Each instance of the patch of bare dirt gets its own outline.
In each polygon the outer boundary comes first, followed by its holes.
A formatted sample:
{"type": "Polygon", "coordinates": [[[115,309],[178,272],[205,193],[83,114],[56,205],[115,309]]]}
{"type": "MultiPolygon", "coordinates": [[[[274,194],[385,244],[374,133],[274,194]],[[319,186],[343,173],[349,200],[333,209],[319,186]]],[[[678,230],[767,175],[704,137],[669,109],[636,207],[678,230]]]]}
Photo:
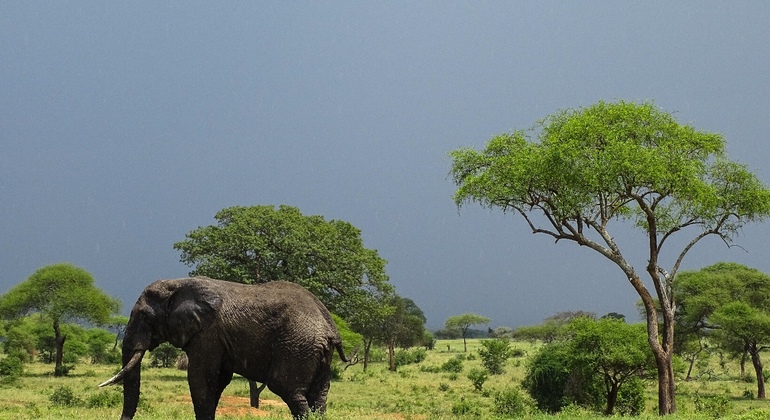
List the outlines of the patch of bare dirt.
{"type": "MultiPolygon", "coordinates": [[[[249,397],[221,396],[216,412],[218,416],[244,417],[248,415],[257,416],[268,416],[271,412],[264,410],[250,407],[250,401],[249,397]]],[[[285,407],[284,401],[265,399],[260,399],[260,406],[281,406],[285,407]]],[[[188,403],[192,404],[191,397],[187,395],[179,398],[179,399],[188,403]]]]}

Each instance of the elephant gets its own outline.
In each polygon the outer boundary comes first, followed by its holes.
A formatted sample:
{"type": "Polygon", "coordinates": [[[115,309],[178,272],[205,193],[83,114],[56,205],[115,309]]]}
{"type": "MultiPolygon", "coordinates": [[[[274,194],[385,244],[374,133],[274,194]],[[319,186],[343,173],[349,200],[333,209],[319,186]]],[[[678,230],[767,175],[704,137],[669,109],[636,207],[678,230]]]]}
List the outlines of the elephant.
{"type": "Polygon", "coordinates": [[[255,285],[248,285],[200,277],[156,281],[145,288],[133,308],[125,332],[122,348],[122,370],[99,386],[105,386],[123,382],[123,408],[121,420],[133,419],[136,411],[141,383],[141,361],[144,353],[167,341],[188,355],[188,383],[197,420],[213,420],[221,394],[236,372],[250,381],[263,383],[287,404],[294,418],[304,418],[311,412],[324,413],[331,379],[331,363],[336,349],[342,362],[347,362],[339,332],[327,308],[311,292],[299,285],[285,281],[276,281],[255,285]]]}

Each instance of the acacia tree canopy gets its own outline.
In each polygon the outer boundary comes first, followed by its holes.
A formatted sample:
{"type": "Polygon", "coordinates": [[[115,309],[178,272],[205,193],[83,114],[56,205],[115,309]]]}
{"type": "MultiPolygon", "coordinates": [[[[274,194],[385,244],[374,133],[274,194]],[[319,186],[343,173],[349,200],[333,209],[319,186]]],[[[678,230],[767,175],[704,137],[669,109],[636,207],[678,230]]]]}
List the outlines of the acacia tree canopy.
{"type": "Polygon", "coordinates": [[[660,415],[676,412],[672,362],[675,302],[672,290],[672,281],[684,257],[695,244],[707,236],[717,236],[728,243],[739,228],[747,223],[762,220],[770,216],[770,191],[745,166],[726,159],[724,138],[718,134],[699,131],[688,125],[679,124],[672,116],[649,103],[620,102],[600,102],[589,107],[556,112],[537,122],[533,129],[495,136],[482,151],[465,148],[452,151],[451,175],[458,188],[453,197],[458,205],[471,201],[520,214],[533,232],[576,243],[594,250],[617,265],[642,299],[646,312],[650,347],[655,355],[658,371],[660,415]],[[646,271],[654,288],[651,292],[645,285],[635,267],[628,262],[610,230],[614,222],[629,222],[644,232],[648,253],[646,271]],[[669,239],[676,234],[690,235],[681,249],[668,250],[669,239]],[[655,296],[660,301],[664,331],[659,331],[655,296]],[[659,256],[672,256],[672,262],[666,267],[659,256]]]}
{"type": "Polygon", "coordinates": [[[215,214],[217,224],[198,228],[187,234],[185,240],[175,243],[173,247],[181,252],[181,261],[194,268],[189,275],[201,275],[240,283],[253,284],[277,280],[286,280],[301,284],[321,299],[331,310],[347,319],[355,312],[357,304],[369,293],[391,290],[385,270],[386,261],[375,250],[364,248],[360,230],[347,222],[336,220],[326,220],[320,215],[305,216],[295,207],[282,205],[277,209],[272,206],[228,207],[215,214]]]}
{"type": "Polygon", "coordinates": [[[761,399],[765,398],[765,382],[760,352],[770,347],[770,276],[760,271],[735,263],[726,263],[722,262],[697,271],[683,272],[677,277],[675,286],[678,293],[679,316],[684,324],[696,329],[707,329],[712,332],[709,337],[726,350],[741,353],[745,351],[751,356],[757,380],[757,397],[761,399]]]}
{"type": "Polygon", "coordinates": [[[492,319],[473,313],[463,314],[449,317],[445,323],[445,328],[450,329],[459,329],[464,343],[464,351],[467,352],[467,344],[466,340],[467,332],[470,326],[489,323],[492,319]]]}
{"type": "Polygon", "coordinates": [[[55,333],[56,353],[56,362],[55,375],[63,375],[63,351],[66,335],[62,334],[61,327],[63,323],[79,321],[100,325],[105,324],[111,315],[116,314],[120,308],[120,302],[116,299],[112,298],[94,285],[94,279],[87,271],[71,264],[63,263],[45,266],[39,269],[28,278],[11,289],[0,298],[0,313],[5,318],[17,318],[33,313],[39,313],[52,324],[55,333]]]}

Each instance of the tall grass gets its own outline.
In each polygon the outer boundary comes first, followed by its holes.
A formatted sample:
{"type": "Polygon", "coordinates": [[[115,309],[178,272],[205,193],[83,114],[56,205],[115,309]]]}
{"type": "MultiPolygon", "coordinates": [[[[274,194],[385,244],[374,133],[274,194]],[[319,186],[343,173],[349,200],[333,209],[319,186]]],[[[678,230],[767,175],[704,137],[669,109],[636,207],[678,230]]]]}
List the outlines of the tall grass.
{"type": "MultiPolygon", "coordinates": [[[[462,352],[462,340],[441,340],[421,363],[402,366],[395,372],[387,371],[387,363],[372,363],[365,373],[359,363],[344,371],[340,380],[331,383],[326,420],[500,418],[495,416],[495,397],[502,391],[518,387],[524,375],[527,356],[534,354],[539,346],[529,343],[516,341],[511,345],[524,356],[508,359],[503,375],[490,375],[479,392],[467,375],[473,369],[482,369],[479,353],[480,340],[469,340],[467,353],[462,352]],[[454,358],[462,360],[462,372],[441,372],[440,366],[454,358]]],[[[117,366],[89,365],[84,363],[77,366],[68,377],[52,377],[52,365],[34,364],[26,366],[25,374],[17,384],[0,387],[0,419],[101,419],[120,418],[121,405],[109,393],[120,393],[120,386],[105,390],[97,388],[98,384],[115,373],[117,366]],[[63,387],[69,388],[81,404],[69,407],[52,403],[51,396],[63,387]]],[[[674,420],[714,419],[715,411],[707,405],[711,402],[722,402],[728,408],[723,418],[739,420],[756,420],[770,418],[770,403],[749,398],[756,393],[756,384],[738,379],[738,364],[729,362],[723,366],[716,366],[708,380],[679,381],[677,399],[679,414],[667,418],[674,420]]],[[[174,369],[151,369],[146,366],[143,370],[142,399],[136,419],[194,419],[185,372],[174,369]]],[[[267,390],[262,393],[260,411],[248,408],[248,383],[237,375],[225,391],[218,416],[222,419],[290,419],[289,411],[279,398],[267,390]]],[[[570,408],[563,413],[551,416],[531,411],[524,418],[533,420],[574,419],[602,419],[601,415],[570,408]]],[[[656,412],[656,386],[654,381],[647,381],[646,411],[639,419],[658,419],[656,412]]]]}

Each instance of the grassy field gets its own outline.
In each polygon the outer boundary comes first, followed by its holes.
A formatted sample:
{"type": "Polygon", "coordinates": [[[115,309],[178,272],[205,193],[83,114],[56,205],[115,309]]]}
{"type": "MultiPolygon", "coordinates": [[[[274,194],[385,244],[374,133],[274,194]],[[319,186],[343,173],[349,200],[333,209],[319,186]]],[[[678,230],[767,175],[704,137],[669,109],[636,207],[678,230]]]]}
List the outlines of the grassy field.
{"type": "MultiPolygon", "coordinates": [[[[388,371],[385,363],[373,363],[365,373],[360,365],[353,366],[343,373],[342,379],[332,383],[326,419],[422,419],[493,418],[494,397],[499,390],[518,386],[524,374],[526,356],[537,350],[533,344],[517,342],[512,344],[527,355],[507,361],[506,374],[488,377],[481,392],[476,390],[466,375],[472,368],[481,366],[476,350],[479,346],[479,340],[469,340],[468,360],[463,361],[463,371],[457,374],[427,372],[462,353],[462,341],[441,340],[421,364],[402,366],[396,373],[388,371]],[[464,406],[469,409],[466,415],[453,414],[453,407],[464,406]]],[[[52,365],[33,364],[29,366],[18,384],[0,388],[0,419],[102,419],[119,418],[122,401],[121,387],[100,389],[96,386],[115,372],[115,367],[81,364],[67,378],[56,378],[51,375],[52,365]],[[69,407],[53,404],[52,394],[57,401],[75,404],[69,407]]],[[[714,359],[709,367],[713,371],[708,380],[679,381],[677,400],[679,413],[670,419],[704,419],[715,418],[708,412],[697,413],[695,397],[725,396],[728,409],[725,418],[755,420],[770,418],[770,403],[750,398],[756,394],[756,384],[738,380],[738,364],[728,363],[723,367],[714,359]]],[[[186,373],[175,369],[145,369],[143,373],[142,399],[136,419],[194,419],[186,381],[186,373]]],[[[218,411],[218,419],[287,419],[291,416],[282,401],[266,389],[262,395],[262,404],[259,410],[248,407],[248,383],[237,375],[225,392],[218,411]]],[[[554,417],[531,412],[526,419],[595,419],[604,417],[575,410],[554,417]]],[[[640,418],[655,419],[656,390],[655,382],[647,383],[647,412],[640,418]]]]}

